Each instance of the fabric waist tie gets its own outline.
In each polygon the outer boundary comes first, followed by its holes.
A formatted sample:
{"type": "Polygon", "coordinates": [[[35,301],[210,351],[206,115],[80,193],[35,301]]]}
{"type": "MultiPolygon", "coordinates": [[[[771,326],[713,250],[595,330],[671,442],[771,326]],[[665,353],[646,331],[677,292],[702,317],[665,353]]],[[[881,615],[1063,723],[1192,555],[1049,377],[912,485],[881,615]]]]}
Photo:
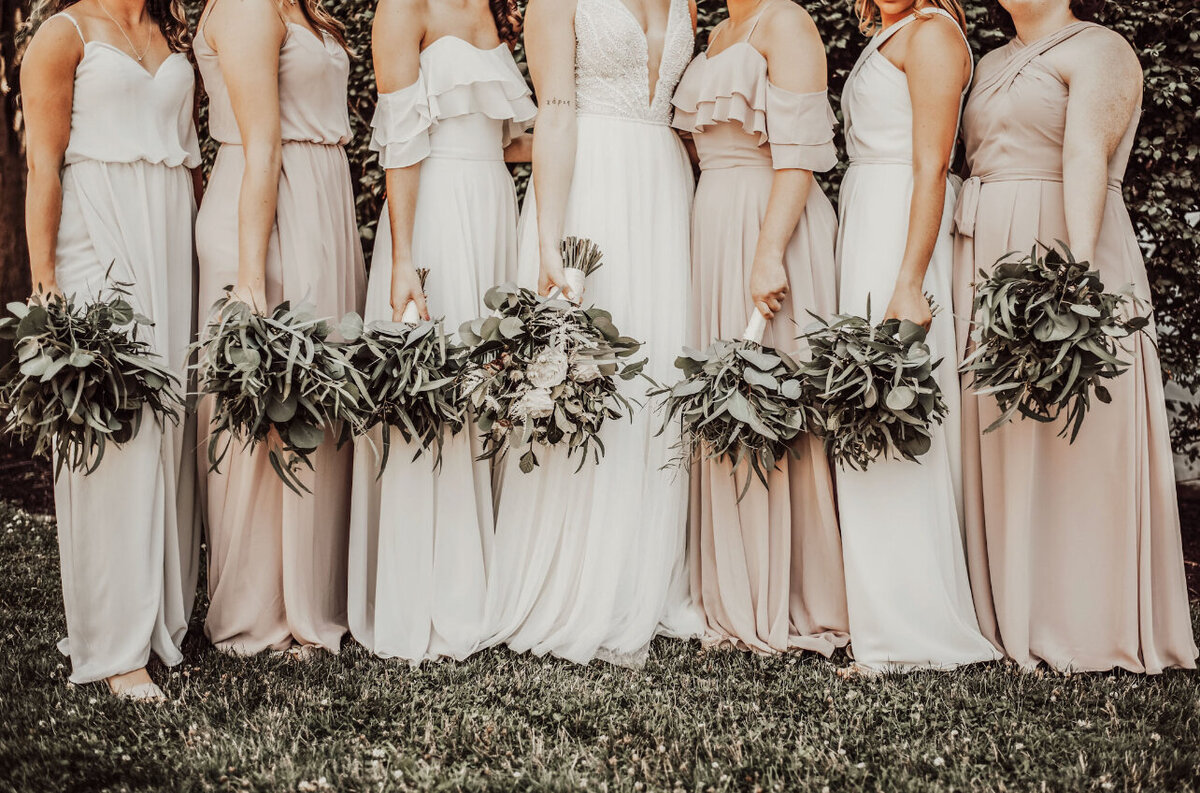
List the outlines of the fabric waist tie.
{"type": "MultiPolygon", "coordinates": [[[[1062,173],[1030,170],[1028,171],[1005,171],[971,177],[964,181],[955,209],[954,222],[954,231],[961,236],[973,237],[983,184],[1020,181],[1029,181],[1048,182],[1061,184],[1063,180],[1062,173]]],[[[1107,186],[1109,190],[1121,194],[1122,181],[1110,179],[1107,186]]]]}

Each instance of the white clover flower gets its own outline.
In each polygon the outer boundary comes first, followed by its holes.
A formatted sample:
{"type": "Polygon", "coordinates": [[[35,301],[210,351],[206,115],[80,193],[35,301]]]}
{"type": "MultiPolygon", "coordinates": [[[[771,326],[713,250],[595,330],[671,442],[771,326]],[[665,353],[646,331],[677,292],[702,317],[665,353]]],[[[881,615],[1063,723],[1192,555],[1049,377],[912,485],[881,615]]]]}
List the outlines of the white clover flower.
{"type": "Polygon", "coordinates": [[[549,389],[562,383],[567,378],[569,361],[566,353],[559,349],[551,348],[541,352],[527,367],[526,376],[530,384],[536,389],[549,389]]]}
{"type": "Polygon", "coordinates": [[[547,418],[554,413],[554,403],[548,388],[537,388],[527,392],[520,401],[519,408],[521,414],[531,419],[547,418]]]}

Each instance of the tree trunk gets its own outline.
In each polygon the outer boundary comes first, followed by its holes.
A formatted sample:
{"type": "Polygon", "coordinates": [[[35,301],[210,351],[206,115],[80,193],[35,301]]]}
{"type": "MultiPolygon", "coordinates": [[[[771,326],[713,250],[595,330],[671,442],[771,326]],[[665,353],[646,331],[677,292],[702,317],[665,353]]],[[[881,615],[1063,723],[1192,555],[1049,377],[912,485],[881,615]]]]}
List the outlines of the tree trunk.
{"type": "Polygon", "coordinates": [[[0,108],[0,303],[25,297],[31,288],[24,223],[25,168],[23,139],[23,125],[17,99],[19,91],[17,62],[18,56],[17,36],[28,17],[29,0],[0,0],[0,108]]]}

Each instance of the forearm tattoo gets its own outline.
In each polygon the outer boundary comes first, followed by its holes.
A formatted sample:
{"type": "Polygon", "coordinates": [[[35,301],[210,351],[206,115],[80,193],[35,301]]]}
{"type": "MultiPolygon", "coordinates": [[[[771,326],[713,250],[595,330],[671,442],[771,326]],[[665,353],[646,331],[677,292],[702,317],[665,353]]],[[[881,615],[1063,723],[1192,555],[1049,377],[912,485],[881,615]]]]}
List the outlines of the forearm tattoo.
{"type": "Polygon", "coordinates": [[[575,104],[575,100],[556,97],[552,97],[541,102],[545,106],[569,106],[573,107],[575,104]]]}

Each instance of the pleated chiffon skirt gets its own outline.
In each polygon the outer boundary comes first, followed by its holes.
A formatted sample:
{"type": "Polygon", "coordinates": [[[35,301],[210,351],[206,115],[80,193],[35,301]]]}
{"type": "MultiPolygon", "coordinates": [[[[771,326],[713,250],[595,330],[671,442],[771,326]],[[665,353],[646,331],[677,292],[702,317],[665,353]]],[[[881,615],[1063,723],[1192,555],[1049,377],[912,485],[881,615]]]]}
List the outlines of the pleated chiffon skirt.
{"type": "MultiPolygon", "coordinates": [[[[832,473],[820,441],[807,433],[795,442],[797,456],[780,460],[764,488],[747,464],[736,470],[725,460],[702,460],[693,464],[689,552],[692,595],[708,619],[709,639],[765,653],[807,649],[827,656],[849,641],[841,547],[832,473]]],[[[775,174],[768,161],[767,165],[712,168],[702,172],[696,195],[693,224],[693,293],[696,299],[697,342],[701,348],[717,339],[740,339],[750,318],[749,277],[775,174]]],[[[762,343],[789,352],[798,352],[797,336],[811,318],[807,310],[827,317],[836,307],[834,260],[837,220],[830,202],[813,182],[804,213],[783,257],[791,289],[781,311],[769,324],[762,343]]]]}
{"type": "MultiPolygon", "coordinates": [[[[314,470],[300,474],[311,493],[300,495],[287,488],[272,470],[266,447],[244,450],[235,443],[217,471],[209,471],[204,479],[209,546],[208,581],[210,604],[205,627],[210,640],[221,650],[246,654],[298,644],[315,646],[336,652],[347,629],[346,573],[353,449],[337,450],[331,435],[312,455],[314,470]]],[[[314,304],[318,315],[336,319],[361,307],[365,278],[347,159],[341,146],[285,141],[276,217],[267,258],[266,298],[272,306],[284,299],[314,304]]],[[[221,146],[197,220],[197,248],[200,264],[200,313],[205,317],[226,286],[237,283],[238,233],[237,207],[244,162],[241,146],[221,146]]],[[[198,408],[201,437],[196,459],[208,471],[207,445],[212,399],[201,399],[198,408]]]]}
{"type": "MultiPolygon", "coordinates": [[[[404,659],[414,663],[448,657],[462,661],[488,636],[485,620],[485,597],[494,528],[490,462],[475,459],[483,452],[474,427],[470,425],[444,444],[440,469],[435,470],[430,454],[421,455],[393,429],[389,464],[379,476],[382,429],[355,444],[349,563],[349,625],[354,638],[377,655],[404,659]]],[[[516,277],[516,198],[512,179],[503,162],[435,157],[422,161],[413,244],[414,263],[430,270],[426,286],[430,316],[444,319],[446,332],[455,333],[461,324],[486,312],[482,297],[491,286],[516,277]]],[[[366,320],[391,320],[391,236],[386,203],[378,227],[366,308],[366,320]]]]}
{"type": "MultiPolygon", "coordinates": [[[[993,397],[977,397],[964,376],[963,403],[964,485],[967,546],[976,607],[983,631],[1024,668],[1044,662],[1059,670],[1094,671],[1118,668],[1153,674],[1170,667],[1195,668],[1197,655],[1189,609],[1167,415],[1154,333],[1125,339],[1123,356],[1133,362],[1128,372],[1104,383],[1113,398],[1108,405],[1095,400],[1074,444],[1057,435],[1062,426],[1018,419],[990,433],[982,433],[1000,414],[993,397]]],[[[978,187],[977,204],[959,207],[974,236],[957,235],[955,315],[970,318],[978,270],[987,271],[1008,252],[1028,253],[1034,241],[1067,240],[1062,182],[1024,179],[986,183],[978,187]]],[[[1093,264],[1108,291],[1132,284],[1138,297],[1149,299],[1150,289],[1137,238],[1118,189],[1109,190],[1093,264]]],[[[962,355],[967,353],[970,329],[965,321],[958,326],[962,355]]]]}
{"type": "MultiPolygon", "coordinates": [[[[147,412],[137,437],[122,447],[109,446],[99,468],[87,477],[64,468],[54,486],[67,635],[58,648],[72,658],[71,682],[85,684],[145,666],[152,652],[167,666],[178,664],[197,585],[200,525],[195,507],[195,423],[189,416],[161,428],[147,412]]],[[[145,162],[119,163],[84,161],[67,166],[62,172],[63,196],[57,248],[56,279],[63,293],[84,303],[105,293],[108,278],[131,285],[133,307],[154,321],[153,327],[139,327],[138,332],[186,387],[187,350],[192,334],[194,303],[192,227],[195,210],[191,174],[186,167],[145,162]]]]}

